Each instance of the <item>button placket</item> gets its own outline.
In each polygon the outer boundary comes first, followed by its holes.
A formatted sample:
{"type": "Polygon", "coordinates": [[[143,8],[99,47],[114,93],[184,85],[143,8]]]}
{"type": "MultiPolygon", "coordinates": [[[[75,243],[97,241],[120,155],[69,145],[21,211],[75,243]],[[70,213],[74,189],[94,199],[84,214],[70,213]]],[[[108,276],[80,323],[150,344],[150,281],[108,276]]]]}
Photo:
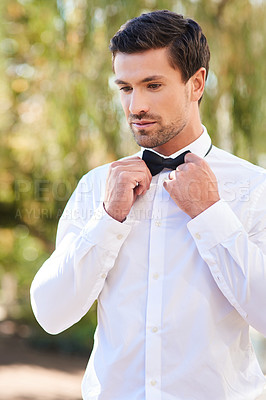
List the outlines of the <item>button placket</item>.
{"type": "Polygon", "coordinates": [[[161,400],[161,393],[160,389],[161,385],[161,332],[162,298],[163,280],[158,278],[163,275],[164,253],[165,246],[164,245],[165,236],[164,231],[164,225],[162,221],[158,216],[162,215],[162,209],[163,205],[162,196],[162,190],[165,190],[160,183],[158,184],[153,204],[153,218],[151,222],[150,231],[149,269],[148,282],[147,308],[146,311],[146,352],[145,356],[146,382],[146,400],[161,400]]]}

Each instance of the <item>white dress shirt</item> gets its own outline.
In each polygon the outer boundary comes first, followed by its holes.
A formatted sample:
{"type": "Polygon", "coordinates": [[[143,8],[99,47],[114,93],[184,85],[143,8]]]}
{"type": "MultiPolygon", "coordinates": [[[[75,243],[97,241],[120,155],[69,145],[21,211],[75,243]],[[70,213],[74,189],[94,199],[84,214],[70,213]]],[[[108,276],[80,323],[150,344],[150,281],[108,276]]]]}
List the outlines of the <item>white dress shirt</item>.
{"type": "MultiPolygon", "coordinates": [[[[253,400],[261,394],[265,381],[249,339],[249,324],[266,336],[266,171],[213,146],[206,159],[217,178],[221,200],[193,219],[179,209],[162,185],[170,171],[165,169],[153,178],[147,193],[136,200],[124,224],[112,219],[104,210],[102,204],[104,196],[108,165],[98,167],[84,176],[69,201],[59,223],[56,250],[37,273],[31,288],[32,305],[36,318],[46,331],[53,334],[59,333],[79,321],[97,298],[98,325],[95,334],[94,346],[82,384],[83,400],[253,400]]],[[[210,147],[210,139],[205,128],[203,134],[194,142],[174,155],[188,149],[202,158],[210,147]]]]}

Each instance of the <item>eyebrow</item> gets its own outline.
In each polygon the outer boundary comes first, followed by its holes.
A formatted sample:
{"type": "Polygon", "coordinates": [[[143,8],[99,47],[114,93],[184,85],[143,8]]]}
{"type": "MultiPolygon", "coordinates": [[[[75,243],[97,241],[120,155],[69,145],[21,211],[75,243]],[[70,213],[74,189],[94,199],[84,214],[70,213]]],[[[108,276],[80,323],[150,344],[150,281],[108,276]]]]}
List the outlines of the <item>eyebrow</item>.
{"type": "MultiPolygon", "coordinates": [[[[158,80],[164,79],[165,77],[161,75],[151,75],[153,76],[149,76],[140,81],[140,83],[145,83],[153,81],[158,80]]],[[[118,85],[126,85],[124,84],[128,85],[129,83],[119,79],[116,79],[115,82],[118,85]]]]}

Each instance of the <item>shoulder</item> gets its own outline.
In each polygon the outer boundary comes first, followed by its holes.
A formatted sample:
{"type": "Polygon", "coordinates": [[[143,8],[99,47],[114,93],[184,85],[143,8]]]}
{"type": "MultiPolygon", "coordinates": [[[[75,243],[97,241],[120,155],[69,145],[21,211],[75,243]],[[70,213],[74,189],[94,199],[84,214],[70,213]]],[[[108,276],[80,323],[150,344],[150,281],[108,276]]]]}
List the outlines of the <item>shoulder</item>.
{"type": "Polygon", "coordinates": [[[250,162],[246,160],[236,156],[228,152],[217,147],[213,146],[213,150],[207,157],[206,161],[209,162],[211,167],[217,175],[217,177],[223,180],[234,181],[236,183],[240,181],[244,181],[248,182],[250,187],[260,186],[266,184],[266,171],[265,169],[250,162]]]}
{"type": "Polygon", "coordinates": [[[266,170],[243,159],[218,148],[214,146],[212,150],[206,159],[217,178],[220,196],[233,210],[246,228],[247,232],[251,232],[256,230],[255,226],[258,226],[257,220],[262,222],[262,218],[266,210],[265,206],[266,188],[266,170]]]}

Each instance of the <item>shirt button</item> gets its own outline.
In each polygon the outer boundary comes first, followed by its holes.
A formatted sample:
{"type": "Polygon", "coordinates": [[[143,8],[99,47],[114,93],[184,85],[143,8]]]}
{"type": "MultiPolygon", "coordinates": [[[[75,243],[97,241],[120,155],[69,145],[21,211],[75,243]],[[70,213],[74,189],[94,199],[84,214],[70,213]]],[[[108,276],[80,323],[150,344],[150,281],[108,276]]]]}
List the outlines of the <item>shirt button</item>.
{"type": "Polygon", "coordinates": [[[157,327],[153,327],[152,330],[153,334],[154,333],[158,332],[158,328],[157,327]]]}
{"type": "Polygon", "coordinates": [[[201,238],[201,237],[200,233],[196,233],[195,236],[196,239],[200,240],[201,238]]]}
{"type": "Polygon", "coordinates": [[[155,380],[151,380],[150,383],[153,387],[154,386],[157,384],[157,381],[155,380]]]}
{"type": "Polygon", "coordinates": [[[158,228],[159,227],[161,226],[161,221],[157,220],[156,219],[155,224],[158,228]]]}
{"type": "Polygon", "coordinates": [[[159,278],[159,274],[158,273],[154,273],[153,275],[153,279],[156,280],[159,278]]]}
{"type": "Polygon", "coordinates": [[[122,234],[118,234],[117,237],[118,240],[120,240],[124,237],[123,236],[122,234]]]}
{"type": "Polygon", "coordinates": [[[107,275],[106,273],[102,273],[101,276],[102,279],[104,279],[108,276],[107,275]]]}

